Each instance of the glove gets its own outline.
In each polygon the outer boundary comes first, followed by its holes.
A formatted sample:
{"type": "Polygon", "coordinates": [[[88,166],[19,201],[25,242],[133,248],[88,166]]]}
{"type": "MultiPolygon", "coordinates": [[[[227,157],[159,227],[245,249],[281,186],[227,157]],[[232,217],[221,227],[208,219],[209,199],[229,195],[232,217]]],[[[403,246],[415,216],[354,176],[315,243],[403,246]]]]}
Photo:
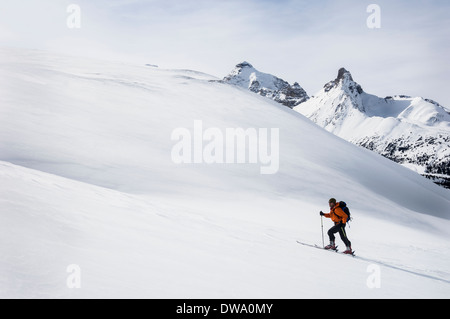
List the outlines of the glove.
{"type": "Polygon", "coordinates": [[[324,216],[325,215],[321,210],[320,212],[320,216],[324,216]]]}

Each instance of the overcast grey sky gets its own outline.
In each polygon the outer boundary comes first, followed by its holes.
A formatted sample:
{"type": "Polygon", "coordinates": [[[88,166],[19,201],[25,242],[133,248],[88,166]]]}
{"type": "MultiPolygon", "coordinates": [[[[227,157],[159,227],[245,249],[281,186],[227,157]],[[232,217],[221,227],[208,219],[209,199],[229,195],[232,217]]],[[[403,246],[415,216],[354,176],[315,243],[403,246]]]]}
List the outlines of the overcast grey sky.
{"type": "Polygon", "coordinates": [[[0,0],[0,45],[41,49],[78,55],[156,64],[166,68],[190,68],[223,78],[238,62],[248,61],[261,71],[271,73],[291,82],[297,81],[313,96],[327,82],[335,78],[340,67],[346,67],[367,92],[382,96],[401,94],[431,98],[450,108],[450,67],[448,62],[450,55],[450,0],[400,0],[394,1],[334,0],[298,1],[292,0],[271,1],[263,0],[95,0],[0,0]],[[371,3],[379,5],[381,12],[381,29],[369,29],[366,22],[369,15],[367,8],[371,3]],[[81,28],[70,29],[67,25],[68,13],[67,8],[71,3],[80,6],[81,28]]]}

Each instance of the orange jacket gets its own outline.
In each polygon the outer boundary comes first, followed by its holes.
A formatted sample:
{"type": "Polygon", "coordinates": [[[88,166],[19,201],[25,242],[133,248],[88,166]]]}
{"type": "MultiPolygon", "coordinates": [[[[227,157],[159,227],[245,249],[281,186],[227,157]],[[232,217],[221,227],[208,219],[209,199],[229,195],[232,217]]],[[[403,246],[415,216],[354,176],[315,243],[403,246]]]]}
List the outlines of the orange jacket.
{"type": "Polygon", "coordinates": [[[330,213],[326,214],[324,214],[325,217],[330,218],[331,218],[333,222],[338,223],[346,224],[346,223],[348,216],[339,206],[339,202],[338,202],[333,209],[330,210],[330,213]]]}

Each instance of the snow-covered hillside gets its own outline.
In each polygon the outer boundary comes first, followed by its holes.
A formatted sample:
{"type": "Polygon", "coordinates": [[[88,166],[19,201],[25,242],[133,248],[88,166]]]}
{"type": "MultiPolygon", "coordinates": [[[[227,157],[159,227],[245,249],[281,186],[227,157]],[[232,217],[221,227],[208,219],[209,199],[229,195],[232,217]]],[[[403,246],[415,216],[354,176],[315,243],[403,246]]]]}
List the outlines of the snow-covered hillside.
{"type": "Polygon", "coordinates": [[[418,172],[434,180],[438,183],[450,187],[450,111],[437,103],[431,100],[418,97],[396,96],[381,98],[364,92],[360,85],[354,81],[350,73],[344,69],[340,69],[336,79],[326,84],[322,90],[308,101],[299,105],[295,109],[329,131],[353,143],[363,146],[418,172]]]}
{"type": "MultiPolygon", "coordinates": [[[[450,194],[423,177],[374,153],[351,144],[322,129],[297,112],[240,88],[221,83],[211,76],[190,70],[165,70],[141,66],[60,56],[43,52],[0,49],[0,297],[149,297],[188,298],[292,298],[308,297],[332,298],[339,289],[340,297],[447,298],[450,294],[450,212],[450,194]],[[261,157],[257,163],[218,163],[176,164],[173,159],[173,133],[181,128],[195,136],[199,120],[207,128],[223,133],[230,128],[279,129],[279,170],[271,175],[261,174],[261,157]],[[348,233],[359,258],[354,258],[298,245],[295,240],[321,244],[320,210],[325,210],[330,196],[347,201],[355,218],[348,233]],[[73,290],[67,287],[69,265],[79,266],[81,287],[73,290]],[[381,287],[373,288],[368,282],[377,266],[381,287]]],[[[205,153],[212,136],[200,134],[204,141],[192,140],[193,148],[203,143],[205,153]]],[[[249,154],[255,145],[248,143],[246,147],[249,154]]],[[[331,227],[331,221],[325,220],[325,228],[331,227]]],[[[259,135],[259,149],[264,142],[259,135]]],[[[231,151],[224,146],[224,154],[231,151]]]]}
{"type": "Polygon", "coordinates": [[[256,69],[248,62],[242,62],[235,67],[223,80],[224,82],[239,86],[249,90],[262,96],[264,96],[284,105],[292,108],[308,100],[309,98],[305,90],[296,82],[292,85],[285,81],[273,75],[261,72],[256,69]]]}

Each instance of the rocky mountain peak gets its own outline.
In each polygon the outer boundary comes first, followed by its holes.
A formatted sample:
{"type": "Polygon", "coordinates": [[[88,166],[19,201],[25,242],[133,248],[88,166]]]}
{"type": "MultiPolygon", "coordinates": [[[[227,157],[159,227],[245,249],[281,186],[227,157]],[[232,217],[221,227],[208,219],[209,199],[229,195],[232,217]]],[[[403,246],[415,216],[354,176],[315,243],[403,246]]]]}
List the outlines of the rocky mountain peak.
{"type": "Polygon", "coordinates": [[[361,86],[353,80],[353,78],[350,72],[344,68],[343,67],[339,69],[337,78],[334,80],[329,82],[324,86],[325,92],[328,92],[334,88],[336,88],[340,87],[345,91],[353,95],[360,94],[364,92],[361,86]]]}
{"type": "Polygon", "coordinates": [[[335,80],[328,82],[318,94],[294,109],[327,130],[357,145],[362,146],[415,171],[441,185],[450,189],[450,118],[448,110],[433,100],[402,95],[396,95],[383,98],[364,92],[360,85],[356,83],[348,70],[341,68],[335,80]]]}
{"type": "Polygon", "coordinates": [[[236,65],[236,68],[244,68],[248,67],[249,68],[253,68],[253,67],[249,62],[245,61],[236,65]]]}
{"type": "Polygon", "coordinates": [[[292,86],[288,82],[273,75],[261,72],[256,69],[248,62],[244,60],[244,62],[237,64],[233,70],[222,80],[224,82],[242,87],[262,96],[270,98],[288,107],[292,108],[304,102],[309,99],[309,97],[304,89],[296,82],[292,86]]]}
{"type": "Polygon", "coordinates": [[[338,72],[338,75],[336,80],[340,81],[346,79],[353,81],[353,79],[350,72],[344,68],[340,68],[338,72]]]}

